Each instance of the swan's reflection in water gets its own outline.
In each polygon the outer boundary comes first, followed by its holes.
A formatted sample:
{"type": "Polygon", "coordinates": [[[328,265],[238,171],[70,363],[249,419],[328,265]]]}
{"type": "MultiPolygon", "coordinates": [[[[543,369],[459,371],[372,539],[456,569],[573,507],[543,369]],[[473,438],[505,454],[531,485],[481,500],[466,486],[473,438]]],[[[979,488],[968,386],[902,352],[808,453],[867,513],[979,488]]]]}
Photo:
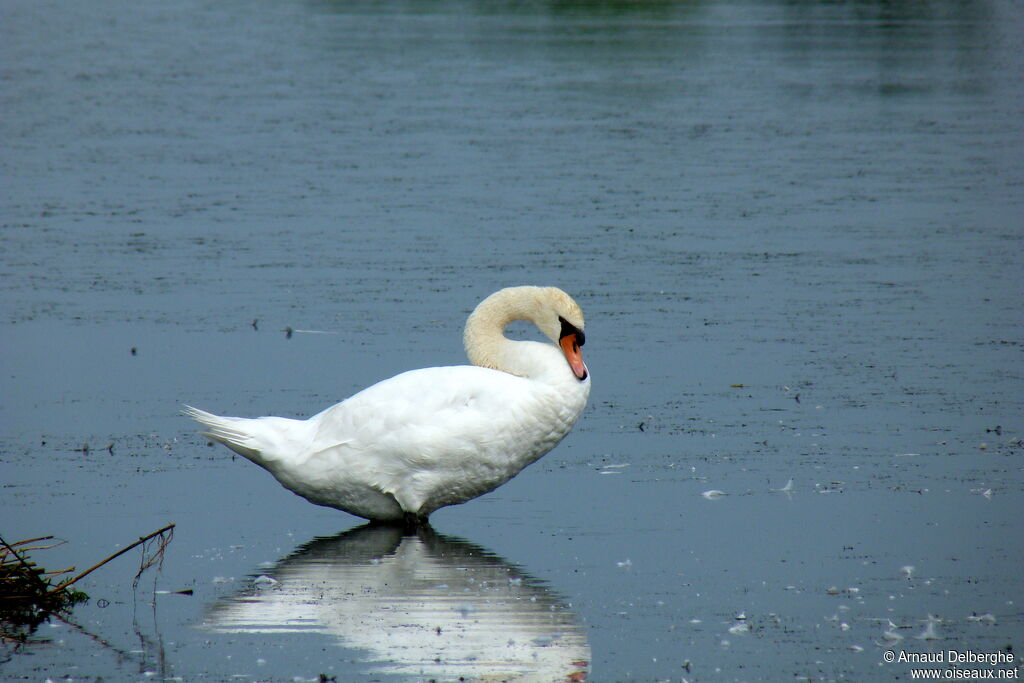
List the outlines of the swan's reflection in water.
{"type": "Polygon", "coordinates": [[[365,651],[368,668],[385,673],[449,680],[584,681],[591,654],[584,634],[568,607],[543,584],[477,546],[424,529],[406,536],[400,528],[367,525],[331,538],[313,540],[283,560],[239,595],[216,602],[206,613],[205,627],[221,632],[263,633],[313,631],[337,636],[345,646],[365,651]]]}

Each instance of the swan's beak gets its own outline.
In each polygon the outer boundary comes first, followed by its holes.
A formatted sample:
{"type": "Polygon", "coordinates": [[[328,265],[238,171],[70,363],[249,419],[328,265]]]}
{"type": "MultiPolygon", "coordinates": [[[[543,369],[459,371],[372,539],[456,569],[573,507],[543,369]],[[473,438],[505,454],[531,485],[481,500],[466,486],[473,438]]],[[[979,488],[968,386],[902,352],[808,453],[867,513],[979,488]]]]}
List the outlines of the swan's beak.
{"type": "Polygon", "coordinates": [[[560,338],[559,344],[567,360],[570,367],[577,378],[582,381],[586,379],[588,375],[588,370],[583,360],[580,345],[577,340],[577,334],[575,332],[566,334],[560,338]]]}

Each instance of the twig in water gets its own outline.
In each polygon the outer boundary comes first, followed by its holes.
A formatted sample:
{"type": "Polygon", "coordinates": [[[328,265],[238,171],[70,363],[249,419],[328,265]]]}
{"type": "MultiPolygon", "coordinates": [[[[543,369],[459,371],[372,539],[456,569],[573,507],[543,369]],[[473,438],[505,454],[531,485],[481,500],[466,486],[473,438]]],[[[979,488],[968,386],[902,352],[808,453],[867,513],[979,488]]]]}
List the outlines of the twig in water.
{"type": "MultiPolygon", "coordinates": [[[[71,579],[62,582],[50,592],[62,590],[75,583],[94,571],[125,553],[149,540],[166,532],[170,532],[175,528],[176,524],[172,523],[144,537],[110,556],[71,579]]],[[[163,552],[174,533],[171,533],[166,540],[162,542],[157,554],[162,561],[163,552]]],[[[154,564],[156,561],[155,559],[147,563],[144,559],[143,564],[135,578],[136,582],[143,571],[154,564]]]]}

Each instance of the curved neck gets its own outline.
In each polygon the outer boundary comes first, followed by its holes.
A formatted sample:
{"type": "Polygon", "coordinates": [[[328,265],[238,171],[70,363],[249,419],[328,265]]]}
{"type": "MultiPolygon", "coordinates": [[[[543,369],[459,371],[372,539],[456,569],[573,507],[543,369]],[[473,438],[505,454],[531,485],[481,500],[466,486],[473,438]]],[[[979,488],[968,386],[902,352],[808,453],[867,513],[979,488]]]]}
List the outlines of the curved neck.
{"type": "Polygon", "coordinates": [[[504,335],[504,331],[508,324],[517,320],[523,320],[536,324],[534,314],[538,307],[538,300],[541,288],[537,287],[517,287],[496,292],[480,303],[468,318],[464,331],[464,345],[469,360],[472,364],[519,374],[510,364],[510,350],[519,343],[508,339],[504,335]]]}

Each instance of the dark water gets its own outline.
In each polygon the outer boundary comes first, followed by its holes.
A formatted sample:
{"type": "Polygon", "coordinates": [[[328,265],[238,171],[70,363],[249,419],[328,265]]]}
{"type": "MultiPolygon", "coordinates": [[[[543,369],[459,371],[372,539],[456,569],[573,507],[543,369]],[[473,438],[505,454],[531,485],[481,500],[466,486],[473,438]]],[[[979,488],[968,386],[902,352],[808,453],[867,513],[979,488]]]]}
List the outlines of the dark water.
{"type": "Polygon", "coordinates": [[[48,567],[89,564],[170,521],[178,524],[161,569],[131,586],[140,558],[132,553],[83,580],[92,601],[35,633],[32,645],[0,649],[0,677],[13,680],[317,680],[561,680],[585,672],[590,681],[888,680],[909,677],[911,665],[883,662],[884,651],[1021,651],[1024,642],[1024,475],[1022,361],[1024,318],[1024,20],[1017,2],[251,2],[18,2],[0,1],[2,217],[0,255],[0,533],[9,540],[55,533],[69,542],[37,557],[48,567]],[[592,405],[561,447],[495,493],[434,515],[435,535],[403,538],[360,527],[357,519],[298,500],[256,468],[206,444],[176,412],[184,401],[223,414],[305,416],[401,369],[462,362],[461,322],[480,298],[503,285],[552,283],[572,293],[586,310],[592,405]]]}

